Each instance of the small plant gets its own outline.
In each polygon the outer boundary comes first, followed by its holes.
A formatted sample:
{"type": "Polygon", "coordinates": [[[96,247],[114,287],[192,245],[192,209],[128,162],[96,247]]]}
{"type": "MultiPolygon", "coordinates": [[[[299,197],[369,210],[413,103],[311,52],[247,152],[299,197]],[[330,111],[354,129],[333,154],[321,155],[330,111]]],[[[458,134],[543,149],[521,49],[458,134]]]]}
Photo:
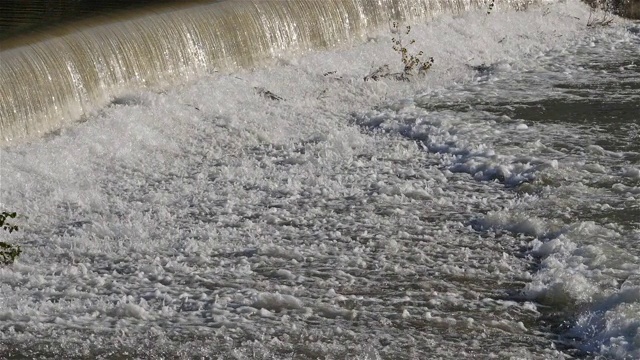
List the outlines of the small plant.
{"type": "MultiPolygon", "coordinates": [[[[392,49],[400,55],[403,66],[402,72],[391,73],[389,65],[384,65],[373,71],[368,75],[364,77],[365,82],[371,80],[376,81],[382,78],[390,78],[402,81],[409,81],[416,76],[424,76],[434,63],[433,56],[426,61],[422,59],[423,51],[413,54],[409,51],[408,46],[415,44],[414,38],[405,44],[397,22],[393,22],[391,32],[399,35],[391,39],[393,44],[392,49]]],[[[410,25],[405,27],[404,35],[409,35],[411,31],[410,25]]]]}
{"type": "Polygon", "coordinates": [[[596,15],[596,11],[592,8],[590,11],[589,17],[587,21],[587,27],[602,27],[609,26],[613,22],[613,18],[611,13],[607,11],[603,11],[601,16],[596,15]]]}
{"type": "Polygon", "coordinates": [[[488,9],[487,14],[488,15],[492,12],[495,6],[495,0],[492,0],[490,4],[489,5],[488,9]]]}
{"type": "MultiPolygon", "coordinates": [[[[19,257],[22,252],[20,247],[18,245],[14,245],[1,241],[0,242],[0,265],[9,265],[13,264],[15,260],[19,257]]],[[[2,229],[11,233],[18,230],[18,225],[13,225],[7,222],[7,218],[14,218],[18,215],[14,212],[2,212],[0,215],[0,226],[2,229]]]]}
{"type": "Polygon", "coordinates": [[[587,27],[602,27],[609,26],[613,21],[613,15],[614,7],[610,1],[604,0],[595,0],[589,2],[590,8],[589,17],[587,21],[587,27]]]}
{"type": "Polygon", "coordinates": [[[266,89],[262,87],[254,87],[254,89],[258,95],[259,95],[267,99],[275,101],[280,101],[284,100],[283,98],[266,89]]]}

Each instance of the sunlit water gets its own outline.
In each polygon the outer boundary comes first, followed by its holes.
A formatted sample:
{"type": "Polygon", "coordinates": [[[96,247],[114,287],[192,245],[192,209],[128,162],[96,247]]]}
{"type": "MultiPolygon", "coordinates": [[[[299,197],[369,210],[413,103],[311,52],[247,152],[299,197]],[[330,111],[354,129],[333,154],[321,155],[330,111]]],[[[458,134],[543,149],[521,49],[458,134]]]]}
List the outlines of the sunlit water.
{"type": "Polygon", "coordinates": [[[367,43],[278,60],[256,70],[206,74],[187,84],[158,92],[132,91],[82,122],[30,143],[2,148],[0,199],[4,208],[18,211],[21,230],[5,238],[22,245],[24,252],[16,264],[0,269],[0,348],[4,357],[34,356],[92,358],[166,357],[423,359],[432,358],[636,358],[640,356],[640,149],[638,145],[640,26],[618,19],[610,28],[586,29],[587,8],[571,1],[517,12],[471,12],[461,16],[443,16],[429,24],[415,25],[409,35],[436,63],[426,78],[410,82],[391,81],[364,82],[362,78],[379,65],[401,66],[387,30],[371,34],[367,43]],[[262,87],[283,99],[271,100],[255,90],[262,87]]]}

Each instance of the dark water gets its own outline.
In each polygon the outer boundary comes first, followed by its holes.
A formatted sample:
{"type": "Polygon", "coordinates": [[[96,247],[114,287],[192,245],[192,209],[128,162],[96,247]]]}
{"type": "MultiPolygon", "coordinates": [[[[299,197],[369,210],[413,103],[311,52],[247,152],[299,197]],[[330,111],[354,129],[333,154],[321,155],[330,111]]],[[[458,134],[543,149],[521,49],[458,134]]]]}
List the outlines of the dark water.
{"type": "Polygon", "coordinates": [[[0,5],[0,40],[22,35],[26,35],[36,32],[44,31],[55,26],[96,16],[118,14],[134,9],[145,8],[162,5],[179,5],[196,2],[192,0],[1,0],[0,5]]]}

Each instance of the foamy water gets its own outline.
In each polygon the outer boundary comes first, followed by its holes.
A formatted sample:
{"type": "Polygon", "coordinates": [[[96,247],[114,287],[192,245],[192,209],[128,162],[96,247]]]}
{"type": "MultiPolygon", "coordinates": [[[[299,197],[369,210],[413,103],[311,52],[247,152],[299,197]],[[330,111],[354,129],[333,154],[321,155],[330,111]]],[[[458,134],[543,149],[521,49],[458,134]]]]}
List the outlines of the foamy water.
{"type": "Polygon", "coordinates": [[[363,82],[363,77],[382,64],[400,68],[388,28],[369,35],[367,42],[298,57],[281,57],[264,67],[227,73],[213,72],[162,92],[132,90],[81,122],[44,138],[1,149],[0,200],[4,208],[19,212],[20,231],[5,237],[24,248],[18,263],[0,269],[0,348],[6,356],[105,358],[215,357],[244,359],[283,358],[497,358],[542,359],[580,357],[640,358],[640,288],[639,245],[640,150],[637,145],[640,26],[619,19],[609,28],[587,29],[588,8],[574,1],[515,11],[471,12],[413,25],[409,37],[436,62],[426,78],[410,82],[363,82]],[[260,95],[260,87],[283,98],[275,101],[260,95]],[[619,119],[602,121],[613,109],[621,109],[619,119]]]}

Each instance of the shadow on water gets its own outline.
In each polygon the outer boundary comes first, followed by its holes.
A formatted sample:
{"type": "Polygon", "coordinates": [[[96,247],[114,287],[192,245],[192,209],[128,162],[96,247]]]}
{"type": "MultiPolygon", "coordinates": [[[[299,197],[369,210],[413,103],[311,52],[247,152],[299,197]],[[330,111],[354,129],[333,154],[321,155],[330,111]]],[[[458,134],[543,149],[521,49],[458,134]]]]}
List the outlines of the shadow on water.
{"type": "MultiPolygon", "coordinates": [[[[432,103],[421,105],[426,109],[434,111],[487,112],[498,116],[506,116],[510,119],[522,120],[529,124],[565,124],[581,134],[574,137],[550,136],[545,145],[561,154],[604,166],[619,174],[626,167],[636,167],[640,162],[640,101],[637,97],[640,92],[640,80],[635,81],[595,83],[591,84],[555,84],[553,88],[562,90],[565,95],[526,101],[487,101],[480,97],[456,103],[432,103]],[[606,156],[607,152],[614,152],[614,156],[606,156]],[[596,156],[592,153],[604,153],[596,156]]],[[[607,208],[580,207],[573,209],[572,218],[579,218],[603,223],[612,222],[625,225],[632,228],[640,227],[640,206],[635,202],[622,199],[612,200],[607,208]]],[[[639,186],[638,180],[633,177],[608,176],[602,175],[583,179],[588,186],[597,189],[615,189],[618,183],[631,188],[639,186]]]]}
{"type": "MultiPolygon", "coordinates": [[[[636,122],[640,113],[640,104],[637,100],[614,102],[604,98],[598,98],[573,100],[549,98],[533,102],[495,104],[497,109],[490,109],[501,115],[506,115],[512,118],[539,123],[568,123],[578,127],[584,127],[591,131],[604,136],[593,138],[591,145],[597,145],[612,151],[635,152],[640,151],[640,144],[627,140],[629,135],[637,135],[638,127],[636,122]]],[[[632,154],[630,160],[640,160],[632,154]]]]}
{"type": "MultiPolygon", "coordinates": [[[[640,182],[636,176],[619,176],[625,167],[639,167],[640,160],[640,66],[634,62],[595,62],[582,65],[584,71],[590,73],[589,82],[577,81],[573,82],[559,81],[549,84],[548,96],[540,95],[518,97],[519,87],[512,94],[509,83],[498,80],[481,85],[481,89],[466,89],[462,99],[435,101],[432,97],[418,100],[418,106],[434,112],[489,113],[495,116],[498,123],[504,115],[507,122],[522,121],[530,126],[547,125],[539,127],[540,131],[553,131],[555,125],[575,130],[575,137],[542,134],[546,146],[558,151],[558,157],[568,157],[569,161],[591,163],[608,169],[602,174],[595,173],[580,179],[562,179],[558,182],[542,184],[561,187],[570,181],[595,190],[593,195],[584,195],[587,200],[578,201],[565,194],[571,206],[563,210],[545,209],[545,216],[559,219],[562,210],[569,221],[593,221],[600,224],[616,224],[625,229],[640,229],[640,205],[634,196],[626,197],[624,188],[639,188],[640,182]],[[490,98],[482,96],[485,86],[491,90],[485,92],[501,94],[490,98]],[[592,201],[603,201],[608,207],[593,207],[592,201]]],[[[586,311],[588,305],[579,305],[568,299],[549,301],[541,298],[538,307],[540,314],[533,326],[548,334],[557,348],[573,358],[586,359],[601,358],[597,355],[580,349],[585,339],[569,337],[578,316],[586,311]]],[[[640,254],[640,244],[624,241],[614,244],[631,254],[640,254]]],[[[488,77],[494,76],[491,66],[473,67],[481,76],[488,77]]],[[[507,293],[506,300],[523,301],[521,288],[507,293]]],[[[536,273],[541,265],[540,258],[531,258],[529,271],[536,273]]],[[[522,248],[518,254],[524,258],[530,257],[529,248],[522,248]]]]}
{"type": "MultiPolygon", "coordinates": [[[[513,98],[506,100],[487,99],[481,96],[466,98],[461,102],[431,103],[431,99],[418,105],[428,110],[468,112],[484,111],[500,116],[507,116],[511,119],[523,120],[528,123],[537,124],[567,124],[579,130],[586,130],[595,136],[585,140],[591,141],[588,145],[597,145],[607,150],[625,153],[625,160],[634,163],[640,162],[640,90],[640,66],[631,61],[613,62],[595,62],[583,65],[583,69],[605,77],[591,82],[560,82],[551,84],[550,91],[552,95],[533,100],[513,98]]],[[[562,147],[564,143],[552,145],[564,151],[569,150],[562,147]]],[[[499,80],[495,84],[505,85],[508,90],[509,85],[499,80]]],[[[509,98],[505,92],[505,99],[509,98]]]]}
{"type": "Polygon", "coordinates": [[[135,9],[163,5],[181,5],[197,2],[193,0],[103,0],[99,1],[89,0],[2,0],[0,4],[0,41],[16,36],[21,36],[50,29],[55,26],[96,16],[117,14],[135,9]]]}

